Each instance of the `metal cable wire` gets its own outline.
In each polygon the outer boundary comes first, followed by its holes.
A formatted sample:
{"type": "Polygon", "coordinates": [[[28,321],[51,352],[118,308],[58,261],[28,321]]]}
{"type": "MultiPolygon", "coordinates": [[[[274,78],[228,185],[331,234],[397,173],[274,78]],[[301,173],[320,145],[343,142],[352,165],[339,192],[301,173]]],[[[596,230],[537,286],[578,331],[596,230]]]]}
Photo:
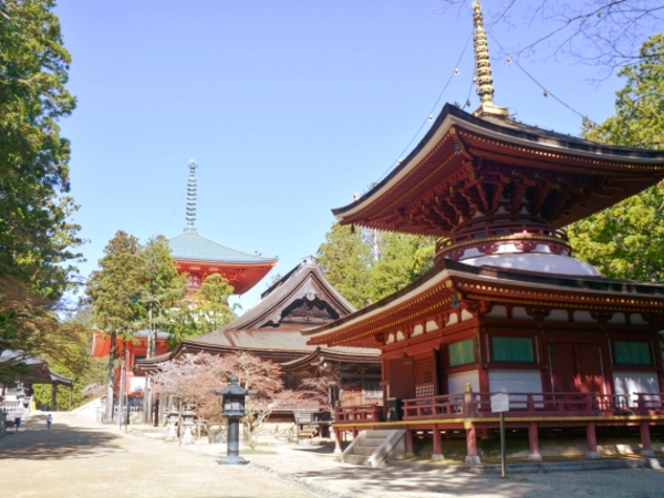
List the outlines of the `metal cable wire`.
{"type": "Polygon", "coordinates": [[[426,118],[398,157],[375,182],[377,184],[392,170],[394,166],[398,164],[401,159],[410,148],[412,144],[419,135],[421,131],[430,120],[430,116],[434,113],[453,78],[457,74],[457,70],[463,58],[468,47],[469,43],[472,38],[472,32],[467,39],[463,49],[455,66],[431,110],[428,114],[426,118]]]}
{"type": "Polygon", "coordinates": [[[587,116],[581,113],[563,101],[544,86],[533,76],[513,57],[509,53],[500,43],[492,33],[485,29],[491,38],[518,68],[522,70],[525,75],[540,88],[543,90],[545,96],[550,96],[566,108],[579,116],[584,120],[588,120],[587,116]]]}

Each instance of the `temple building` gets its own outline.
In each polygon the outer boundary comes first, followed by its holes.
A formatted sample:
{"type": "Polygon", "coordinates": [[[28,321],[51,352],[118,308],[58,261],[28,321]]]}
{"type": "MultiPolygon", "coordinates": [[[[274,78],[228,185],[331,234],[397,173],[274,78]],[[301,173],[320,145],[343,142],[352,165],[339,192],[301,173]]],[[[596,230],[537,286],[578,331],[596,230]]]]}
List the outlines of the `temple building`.
{"type": "Polygon", "coordinates": [[[516,122],[505,108],[496,106],[486,37],[479,4],[474,1],[476,76],[481,105],[472,115],[447,104],[419,144],[382,182],[351,204],[333,211],[342,224],[438,237],[434,268],[420,279],[379,302],[330,323],[305,330],[312,347],[377,347],[381,350],[383,395],[382,406],[371,409],[364,406],[339,409],[335,426],[339,432],[378,429],[403,429],[406,452],[412,455],[414,434],[424,434],[431,439],[433,458],[441,458],[451,434],[466,436],[466,462],[479,463],[477,436],[491,434],[498,426],[498,414],[491,411],[490,394],[509,392],[508,429],[527,433],[530,459],[540,459],[539,435],[542,430],[584,430],[588,457],[598,457],[596,430],[633,428],[640,436],[642,455],[653,455],[649,428],[664,424],[662,350],[658,333],[664,325],[664,284],[607,279],[588,263],[575,259],[563,227],[638,193],[664,179],[664,151],[604,145],[516,122]]]}
{"type": "Polygon", "coordinates": [[[355,311],[352,305],[327,282],[322,271],[314,258],[309,256],[263,293],[259,302],[243,315],[221,329],[199,337],[182,340],[174,350],[169,353],[150,359],[139,360],[134,371],[138,374],[145,374],[157,369],[160,363],[177,358],[184,354],[203,352],[220,355],[245,352],[281,365],[286,388],[297,389],[300,379],[321,374],[326,368],[330,369],[343,365],[346,380],[336,395],[342,404],[374,403],[381,400],[381,379],[378,349],[371,347],[322,347],[307,345],[307,338],[302,335],[301,330],[314,325],[322,325],[344,317],[355,311]]]}
{"type": "Polygon", "coordinates": [[[0,381],[0,416],[6,416],[8,421],[13,421],[15,417],[22,418],[37,404],[33,401],[34,386],[38,384],[51,384],[51,397],[50,404],[47,408],[54,410],[66,408],[61,406],[57,406],[56,400],[58,387],[63,386],[68,387],[70,392],[68,409],[71,409],[72,403],[73,380],[52,370],[47,361],[37,357],[30,356],[26,357],[23,353],[5,349],[0,355],[0,364],[11,365],[21,365],[25,367],[23,372],[15,377],[10,385],[0,381]]]}

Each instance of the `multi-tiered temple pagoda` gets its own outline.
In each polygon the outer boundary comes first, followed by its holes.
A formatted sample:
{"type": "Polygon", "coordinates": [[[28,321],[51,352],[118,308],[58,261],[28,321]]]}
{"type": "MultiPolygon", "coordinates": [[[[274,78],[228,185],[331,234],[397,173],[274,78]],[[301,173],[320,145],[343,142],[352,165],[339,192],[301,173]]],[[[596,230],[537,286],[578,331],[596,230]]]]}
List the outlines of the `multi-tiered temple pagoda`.
{"type": "Polygon", "coordinates": [[[480,7],[476,1],[474,8],[477,84],[482,106],[472,115],[447,104],[427,134],[405,160],[367,194],[345,207],[332,210],[343,224],[439,237],[435,267],[419,280],[386,299],[332,323],[308,331],[311,345],[380,347],[383,377],[383,407],[379,410],[361,407],[339,411],[337,418],[339,432],[378,428],[405,429],[406,452],[413,453],[413,434],[426,434],[433,439],[433,457],[442,458],[445,438],[456,432],[466,435],[467,462],[479,462],[476,438],[478,431],[488,434],[498,426],[498,414],[490,412],[489,394],[504,391],[511,393],[507,424],[510,429],[527,431],[531,458],[540,459],[539,436],[540,430],[585,428],[588,456],[597,456],[596,427],[640,429],[642,454],[651,456],[650,426],[664,424],[662,351],[658,333],[664,325],[664,285],[606,279],[592,266],[574,258],[563,227],[635,194],[664,179],[664,152],[604,145],[518,123],[509,117],[507,110],[494,105],[491,69],[480,7]]]}
{"type": "Polygon", "coordinates": [[[188,284],[190,292],[196,292],[206,277],[212,274],[222,274],[234,288],[234,293],[240,295],[248,291],[262,279],[277,263],[277,258],[265,258],[257,255],[253,255],[232,249],[199,234],[194,225],[196,217],[196,193],[197,187],[195,175],[196,163],[193,159],[189,163],[190,172],[188,183],[186,221],[187,225],[182,234],[169,240],[169,245],[176,260],[179,273],[186,273],[190,276],[188,284]]]}
{"type": "MultiPolygon", "coordinates": [[[[178,273],[187,273],[189,295],[193,298],[206,277],[213,274],[221,274],[234,288],[234,294],[243,294],[259,282],[277,264],[277,259],[260,257],[232,249],[199,234],[194,225],[196,218],[196,204],[197,184],[195,176],[196,162],[192,159],[188,165],[190,172],[187,186],[186,227],[181,235],[169,239],[168,243],[177,264],[178,273]]],[[[132,370],[137,360],[146,357],[149,349],[149,331],[141,331],[136,334],[133,341],[127,343],[126,376],[126,390],[130,392],[143,391],[146,379],[142,376],[133,376],[132,370]]],[[[95,333],[93,337],[92,357],[107,357],[110,349],[110,338],[101,333],[95,333]]],[[[160,356],[168,352],[168,334],[161,332],[156,337],[155,353],[160,356]]],[[[122,341],[118,338],[116,351],[122,350],[122,341]]],[[[116,382],[120,378],[119,369],[116,373],[116,382]]]]}

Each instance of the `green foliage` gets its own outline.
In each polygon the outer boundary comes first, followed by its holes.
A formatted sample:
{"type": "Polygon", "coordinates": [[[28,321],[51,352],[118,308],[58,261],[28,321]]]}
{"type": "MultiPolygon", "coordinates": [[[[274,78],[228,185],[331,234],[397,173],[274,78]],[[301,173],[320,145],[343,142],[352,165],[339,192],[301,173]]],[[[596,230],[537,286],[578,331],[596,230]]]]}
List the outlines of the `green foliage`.
{"type": "Polygon", "coordinates": [[[435,241],[431,238],[405,234],[356,229],[354,231],[348,227],[335,223],[326,235],[326,242],[321,245],[317,253],[320,265],[324,272],[328,281],[354,306],[361,308],[392,294],[426,273],[433,265],[433,256],[435,241]]]}
{"type": "Polygon", "coordinates": [[[140,320],[145,316],[145,310],[140,300],[143,289],[142,285],[145,280],[145,267],[140,251],[138,239],[119,230],[104,249],[105,256],[99,262],[100,269],[92,272],[88,281],[86,291],[91,301],[94,324],[107,334],[114,333],[121,339],[131,339],[132,335],[140,326],[140,320]]]}
{"type": "Polygon", "coordinates": [[[116,337],[126,341],[132,339],[133,333],[140,328],[141,321],[145,314],[145,307],[140,301],[142,285],[145,279],[145,270],[138,240],[120,229],[104,248],[105,255],[99,262],[100,269],[91,273],[87,283],[86,292],[90,299],[94,324],[109,336],[110,346],[107,370],[107,394],[106,419],[111,420],[112,416],[116,337]]]}
{"type": "Polygon", "coordinates": [[[351,303],[358,308],[364,307],[371,302],[367,292],[370,284],[369,270],[371,266],[371,259],[370,248],[363,238],[361,230],[355,230],[351,227],[343,226],[338,223],[334,223],[331,229],[326,235],[326,240],[319,248],[317,252],[318,261],[329,283],[351,303]]]}
{"type": "Polygon", "coordinates": [[[634,65],[629,65],[620,70],[618,75],[627,78],[627,85],[616,93],[617,97],[615,104],[616,114],[597,127],[587,127],[584,133],[587,138],[607,143],[645,148],[660,148],[664,140],[664,80],[664,34],[660,33],[649,38],[643,45],[640,52],[641,63],[634,65]]]}
{"type": "Polygon", "coordinates": [[[382,249],[378,261],[373,264],[369,272],[370,278],[369,294],[372,303],[396,292],[421,276],[433,266],[433,254],[435,243],[429,238],[415,236],[408,234],[387,232],[382,235],[382,249]]]}
{"type": "Polygon", "coordinates": [[[216,330],[233,321],[237,316],[233,310],[228,304],[228,300],[235,290],[222,275],[218,274],[208,275],[198,290],[197,301],[198,302],[197,311],[201,313],[204,318],[202,322],[203,329],[209,332],[216,330]]]}
{"type": "MultiPolygon", "coordinates": [[[[630,279],[660,281],[664,279],[664,182],[660,183],[601,212],[595,214],[570,226],[567,232],[576,256],[592,264],[608,277],[630,279]]],[[[659,149],[664,141],[664,34],[659,34],[647,39],[641,50],[641,63],[624,67],[619,74],[627,78],[627,85],[617,93],[615,116],[609,118],[599,126],[586,128],[584,132],[586,138],[612,144],[659,149]]]]}
{"type": "Polygon", "coordinates": [[[8,274],[29,282],[37,292],[52,298],[58,298],[64,290],[70,268],[59,264],[77,257],[67,247],[81,243],[75,236],[78,227],[67,222],[68,215],[76,209],[71,198],[60,195],[69,191],[69,142],[59,135],[58,119],[69,115],[75,107],[75,100],[65,88],[70,57],[63,45],[58,18],[51,11],[55,2],[44,0],[8,0],[0,4],[0,110],[0,222],[0,274],[8,274]]]}
{"type": "Polygon", "coordinates": [[[75,100],[65,89],[70,57],[62,43],[59,21],[52,11],[54,2],[45,0],[5,0],[0,4],[0,352],[11,350],[18,354],[14,361],[0,364],[0,376],[12,377],[22,360],[31,355],[38,356],[56,352],[62,345],[76,340],[57,319],[58,300],[70,283],[74,268],[71,262],[80,256],[71,250],[82,243],[76,235],[79,227],[67,220],[77,208],[72,199],[65,194],[69,191],[69,142],[59,134],[58,120],[69,115],[75,107],[75,100]]]}
{"type": "Polygon", "coordinates": [[[218,330],[238,317],[234,310],[239,308],[239,305],[229,306],[228,300],[235,290],[221,274],[213,274],[207,276],[201,285],[195,297],[191,299],[186,299],[179,302],[169,315],[171,322],[169,330],[171,334],[170,344],[173,349],[183,338],[200,336],[218,330]]]}
{"type": "Polygon", "coordinates": [[[187,274],[178,275],[176,262],[172,255],[167,239],[161,235],[151,240],[141,249],[141,257],[145,273],[140,290],[140,301],[145,307],[145,322],[151,331],[148,347],[148,357],[152,357],[156,352],[156,329],[166,330],[170,327],[174,317],[173,310],[178,302],[184,298],[187,290],[187,274]]]}
{"type": "MultiPolygon", "coordinates": [[[[78,405],[100,393],[88,393],[89,386],[94,384],[98,386],[104,383],[104,370],[103,359],[90,358],[91,341],[93,331],[90,310],[86,308],[69,315],[63,322],[63,326],[76,340],[63,345],[56,354],[44,355],[43,359],[47,360],[50,370],[73,379],[72,400],[73,407],[78,405]]],[[[34,398],[43,405],[49,406],[51,402],[51,385],[34,385],[34,398]]],[[[57,391],[56,402],[58,408],[65,409],[69,408],[70,388],[60,386],[57,391]]]]}

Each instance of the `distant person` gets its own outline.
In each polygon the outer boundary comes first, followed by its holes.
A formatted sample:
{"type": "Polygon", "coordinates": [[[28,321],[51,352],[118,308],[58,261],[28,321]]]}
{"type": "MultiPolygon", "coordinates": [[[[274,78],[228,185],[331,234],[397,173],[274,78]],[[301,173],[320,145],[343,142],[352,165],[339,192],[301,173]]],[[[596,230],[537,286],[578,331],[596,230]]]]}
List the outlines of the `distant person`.
{"type": "Polygon", "coordinates": [[[47,429],[49,429],[50,430],[53,419],[51,414],[48,414],[47,419],[46,417],[47,429]]]}
{"type": "Polygon", "coordinates": [[[14,424],[16,431],[17,433],[20,427],[21,422],[21,418],[20,416],[16,416],[14,419],[14,424]]]}

